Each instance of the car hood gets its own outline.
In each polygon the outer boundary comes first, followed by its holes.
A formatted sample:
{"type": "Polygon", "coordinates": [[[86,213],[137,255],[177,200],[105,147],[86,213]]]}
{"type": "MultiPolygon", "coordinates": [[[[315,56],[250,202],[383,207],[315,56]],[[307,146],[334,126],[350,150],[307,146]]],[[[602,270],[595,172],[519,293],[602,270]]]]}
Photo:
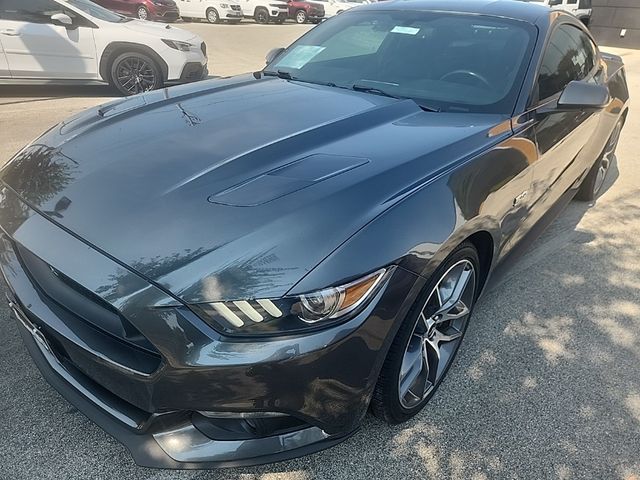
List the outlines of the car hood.
{"type": "Polygon", "coordinates": [[[188,31],[166,24],[152,22],[135,19],[122,24],[128,30],[165,39],[188,42],[200,37],[188,31]]]}
{"type": "Polygon", "coordinates": [[[422,112],[414,102],[260,76],[256,74],[160,90],[91,109],[56,126],[18,154],[1,170],[0,178],[34,208],[54,222],[127,265],[189,303],[282,296],[334,250],[368,222],[457,161],[477,152],[493,140],[486,132],[505,118],[493,115],[476,115],[422,112]]]}

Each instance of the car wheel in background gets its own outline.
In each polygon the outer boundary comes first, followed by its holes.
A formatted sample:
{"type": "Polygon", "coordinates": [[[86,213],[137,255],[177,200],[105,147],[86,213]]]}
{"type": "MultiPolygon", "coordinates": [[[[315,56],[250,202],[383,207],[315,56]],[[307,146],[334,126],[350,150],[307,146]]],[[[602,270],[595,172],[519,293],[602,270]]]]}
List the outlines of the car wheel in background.
{"type": "Polygon", "coordinates": [[[578,200],[587,201],[591,201],[595,200],[601,191],[605,181],[611,165],[615,159],[615,152],[624,123],[624,119],[620,118],[613,130],[602,153],[582,182],[578,191],[575,197],[578,200]]]}
{"type": "Polygon", "coordinates": [[[267,24],[269,21],[269,15],[268,11],[264,8],[257,8],[255,11],[254,15],[254,19],[256,23],[261,24],[267,24]]]}
{"type": "Polygon", "coordinates": [[[115,58],[111,65],[111,84],[123,94],[128,96],[153,90],[162,87],[163,83],[162,73],[159,67],[153,59],[146,55],[138,52],[131,52],[121,54],[115,58]]]}
{"type": "Polygon", "coordinates": [[[418,413],[433,395],[443,379],[454,359],[467,327],[477,295],[480,261],[476,250],[471,243],[465,242],[453,251],[434,273],[395,337],[380,374],[371,403],[371,409],[376,416],[391,424],[404,422],[418,413]]]}
{"type": "Polygon", "coordinates": [[[301,9],[297,11],[295,15],[295,19],[296,23],[301,24],[302,24],[306,23],[307,19],[307,15],[305,11],[301,9]]]}
{"type": "Polygon", "coordinates": [[[214,8],[208,8],[206,12],[206,17],[208,22],[212,24],[216,24],[219,23],[220,19],[219,15],[216,9],[214,8]]]}
{"type": "Polygon", "coordinates": [[[149,13],[145,6],[139,6],[137,10],[137,17],[142,20],[148,20],[149,18],[149,13]]]}

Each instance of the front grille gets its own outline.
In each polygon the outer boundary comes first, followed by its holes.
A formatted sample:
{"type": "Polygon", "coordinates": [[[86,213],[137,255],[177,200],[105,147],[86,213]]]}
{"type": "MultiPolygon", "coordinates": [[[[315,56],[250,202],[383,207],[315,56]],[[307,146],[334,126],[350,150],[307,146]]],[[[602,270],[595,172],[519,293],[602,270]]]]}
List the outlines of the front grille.
{"type": "Polygon", "coordinates": [[[35,288],[41,293],[43,300],[61,321],[96,350],[116,363],[144,373],[150,373],[156,370],[161,360],[159,352],[139,331],[113,307],[97,295],[83,287],[48,264],[19,244],[14,244],[14,248],[21,265],[35,288]]]}
{"type": "Polygon", "coordinates": [[[234,4],[232,4],[231,7],[232,10],[236,11],[240,11],[241,9],[240,5],[234,4]]]}
{"type": "Polygon", "coordinates": [[[207,53],[207,47],[205,42],[202,42],[200,47],[201,47],[202,52],[206,57],[207,53]]]}

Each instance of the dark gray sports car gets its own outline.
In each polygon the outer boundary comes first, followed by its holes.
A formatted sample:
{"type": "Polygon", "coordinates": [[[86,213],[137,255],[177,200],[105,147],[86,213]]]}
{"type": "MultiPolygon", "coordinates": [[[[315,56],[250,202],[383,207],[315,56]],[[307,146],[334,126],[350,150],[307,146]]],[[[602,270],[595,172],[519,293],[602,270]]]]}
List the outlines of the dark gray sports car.
{"type": "Polygon", "coordinates": [[[9,301],[26,345],[45,378],[76,407],[126,445],[139,465],[190,468],[255,464],[293,457],[333,445],[354,433],[367,410],[392,424],[415,416],[433,396],[457,352],[476,301],[493,269],[532,227],[573,196],[592,201],[601,189],[627,114],[628,92],[621,58],[600,52],[586,28],[575,17],[538,5],[505,0],[409,0],[360,6],[317,26],[287,49],[272,51],[264,71],[149,93],[94,108],[52,128],[9,161],[0,173],[1,266],[10,291],[9,301]]]}

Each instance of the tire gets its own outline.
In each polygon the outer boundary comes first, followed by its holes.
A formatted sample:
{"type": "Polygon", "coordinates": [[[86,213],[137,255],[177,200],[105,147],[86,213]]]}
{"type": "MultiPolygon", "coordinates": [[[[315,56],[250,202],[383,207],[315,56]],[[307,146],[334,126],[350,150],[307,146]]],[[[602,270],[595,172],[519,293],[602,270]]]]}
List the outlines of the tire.
{"type": "Polygon", "coordinates": [[[391,425],[407,421],[421,411],[439,387],[454,359],[464,336],[478,293],[480,266],[478,253],[471,243],[465,242],[455,249],[436,270],[426,285],[395,337],[383,365],[370,405],[374,415],[391,425]],[[453,303],[457,287],[463,288],[458,302],[453,303]],[[454,282],[459,274],[459,283],[454,282]],[[415,377],[415,382],[410,380],[415,377]]]}
{"type": "Polygon", "coordinates": [[[624,122],[624,118],[620,118],[616,124],[607,142],[603,151],[598,158],[581,184],[575,198],[581,201],[592,201],[596,199],[601,191],[604,184],[611,165],[615,159],[615,152],[624,122]]]}
{"type": "Polygon", "coordinates": [[[256,23],[261,24],[267,24],[269,21],[269,15],[268,11],[264,8],[257,8],[255,11],[254,15],[254,19],[256,23]]]}
{"type": "Polygon", "coordinates": [[[149,20],[149,12],[146,7],[145,7],[141,5],[137,7],[136,15],[137,13],[137,18],[143,20],[149,20]]]}
{"type": "Polygon", "coordinates": [[[214,8],[208,8],[206,12],[206,18],[208,22],[212,24],[216,24],[220,23],[220,18],[218,13],[216,9],[214,8]]]}
{"type": "Polygon", "coordinates": [[[301,9],[295,12],[295,20],[297,24],[303,24],[307,22],[307,15],[305,11],[306,10],[301,9]]]}
{"type": "Polygon", "coordinates": [[[126,52],[119,55],[112,62],[110,68],[110,83],[124,95],[128,96],[157,89],[163,87],[163,80],[161,70],[155,61],[149,56],[139,52],[126,52]]]}

